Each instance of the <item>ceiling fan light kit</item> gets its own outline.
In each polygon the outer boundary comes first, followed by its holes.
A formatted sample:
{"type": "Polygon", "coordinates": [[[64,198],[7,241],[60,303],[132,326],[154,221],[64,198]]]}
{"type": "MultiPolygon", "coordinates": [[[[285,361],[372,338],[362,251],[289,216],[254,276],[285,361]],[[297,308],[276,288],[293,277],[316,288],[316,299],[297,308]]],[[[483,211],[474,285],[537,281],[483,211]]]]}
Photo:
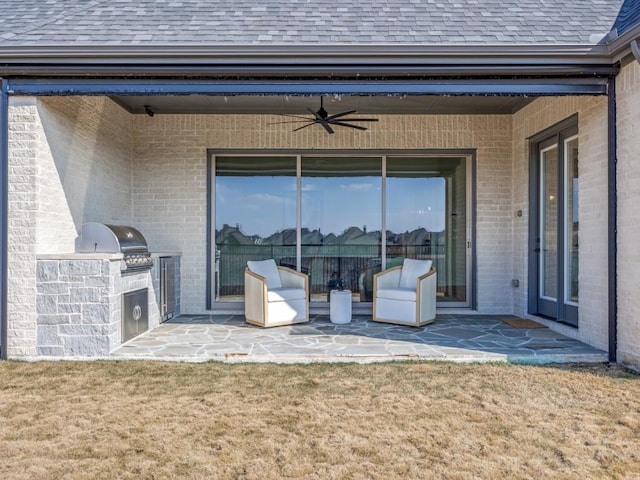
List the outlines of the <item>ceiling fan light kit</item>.
{"type": "Polygon", "coordinates": [[[330,134],[335,133],[332,126],[347,127],[363,131],[368,129],[359,125],[355,125],[349,122],[377,122],[378,118],[349,118],[348,115],[358,112],[355,110],[350,110],[331,115],[324,109],[323,102],[323,98],[321,95],[320,100],[320,108],[315,112],[310,108],[306,108],[312,116],[311,118],[299,115],[283,115],[283,116],[296,118],[299,120],[294,120],[282,122],[273,122],[278,124],[289,123],[304,123],[304,125],[297,127],[292,131],[295,132],[316,124],[320,125],[330,134]]]}

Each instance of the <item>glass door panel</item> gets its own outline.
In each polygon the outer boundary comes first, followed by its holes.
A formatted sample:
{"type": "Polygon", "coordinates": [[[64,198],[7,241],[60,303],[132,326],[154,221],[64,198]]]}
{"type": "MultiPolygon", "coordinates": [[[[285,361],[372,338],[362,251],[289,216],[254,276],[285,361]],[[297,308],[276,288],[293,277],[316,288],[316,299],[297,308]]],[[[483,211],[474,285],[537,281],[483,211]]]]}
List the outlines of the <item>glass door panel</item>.
{"type": "Polygon", "coordinates": [[[534,290],[530,290],[530,312],[543,315],[574,326],[578,325],[579,275],[578,259],[579,247],[579,206],[578,199],[579,189],[578,144],[577,127],[573,126],[559,131],[544,138],[534,146],[536,153],[536,164],[532,170],[535,174],[531,181],[537,190],[537,203],[532,207],[534,222],[530,226],[535,229],[531,238],[536,245],[532,252],[530,284],[534,290]]]}
{"type": "Polygon", "coordinates": [[[578,166],[578,140],[576,136],[565,141],[565,188],[566,192],[565,213],[565,303],[576,305],[579,299],[579,290],[578,277],[579,269],[578,265],[579,237],[578,166]]]}
{"type": "Polygon", "coordinates": [[[302,215],[301,234],[301,265],[310,275],[311,302],[326,302],[330,290],[341,284],[352,292],[354,301],[365,301],[363,278],[367,266],[380,258],[381,232],[382,159],[378,157],[302,157],[301,170],[301,211],[302,215]]]}
{"type": "Polygon", "coordinates": [[[438,302],[447,306],[468,306],[470,302],[468,285],[469,281],[467,191],[467,163],[465,158],[399,157],[388,157],[386,164],[386,268],[400,264],[403,258],[432,259],[438,275],[438,302]]]}
{"type": "Polygon", "coordinates": [[[216,302],[242,302],[244,298],[244,272],[247,260],[259,260],[273,258],[280,265],[296,267],[296,200],[297,196],[296,157],[215,157],[214,193],[215,217],[215,251],[213,287],[216,302]]]}
{"type": "Polygon", "coordinates": [[[541,254],[540,277],[541,285],[540,290],[542,299],[555,302],[557,300],[558,258],[558,148],[554,146],[541,152],[541,233],[541,254]]]}

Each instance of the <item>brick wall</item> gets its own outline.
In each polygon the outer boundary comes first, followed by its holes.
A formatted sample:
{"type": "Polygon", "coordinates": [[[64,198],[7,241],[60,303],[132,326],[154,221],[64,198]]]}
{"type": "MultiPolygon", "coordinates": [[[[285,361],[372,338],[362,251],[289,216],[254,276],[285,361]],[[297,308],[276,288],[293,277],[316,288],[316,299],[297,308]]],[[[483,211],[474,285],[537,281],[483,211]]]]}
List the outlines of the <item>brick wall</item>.
{"type": "Polygon", "coordinates": [[[40,99],[12,97],[9,108],[9,212],[8,353],[9,357],[30,357],[36,354],[37,329],[36,310],[36,253],[73,253],[77,230],[82,223],[88,221],[118,222],[129,223],[131,219],[131,116],[107,98],[93,97],[44,97],[40,99]]]}
{"type": "Polygon", "coordinates": [[[36,355],[36,265],[35,261],[37,200],[36,190],[37,154],[39,147],[47,142],[38,126],[38,116],[35,102],[21,99],[11,99],[9,107],[9,144],[8,233],[8,301],[7,310],[8,324],[7,333],[8,337],[7,352],[10,357],[28,357],[36,355]]]}
{"type": "Polygon", "coordinates": [[[73,242],[82,224],[91,221],[131,225],[132,212],[131,175],[132,134],[131,130],[132,116],[106,97],[44,97],[38,100],[38,114],[47,143],[39,152],[39,195],[38,202],[40,209],[38,235],[38,253],[73,252],[73,242]]]}
{"type": "Polygon", "coordinates": [[[153,117],[135,116],[134,182],[137,188],[133,191],[134,221],[145,234],[153,250],[182,250],[182,313],[200,313],[205,310],[206,280],[206,190],[207,148],[298,149],[384,149],[477,148],[477,174],[478,196],[477,219],[478,283],[478,309],[482,312],[512,313],[513,308],[512,271],[512,150],[511,117],[486,115],[470,116],[384,116],[366,132],[342,130],[331,136],[319,128],[309,128],[293,134],[288,125],[269,125],[281,118],[258,115],[157,115],[153,117]]]}
{"type": "Polygon", "coordinates": [[[515,295],[515,314],[527,315],[528,262],[529,146],[527,138],[576,113],[579,117],[579,214],[580,222],[579,281],[580,287],[579,330],[550,323],[553,328],[599,348],[607,349],[608,335],[607,309],[608,301],[606,277],[607,263],[607,103],[606,97],[559,97],[557,98],[539,98],[513,116],[513,189],[512,212],[522,210],[525,214],[521,217],[514,216],[512,242],[514,277],[521,281],[515,295]]]}
{"type": "Polygon", "coordinates": [[[616,80],[617,102],[618,212],[618,355],[619,361],[640,370],[640,296],[637,289],[640,284],[640,210],[638,206],[640,202],[640,66],[636,60],[629,60],[623,66],[616,80]]]}

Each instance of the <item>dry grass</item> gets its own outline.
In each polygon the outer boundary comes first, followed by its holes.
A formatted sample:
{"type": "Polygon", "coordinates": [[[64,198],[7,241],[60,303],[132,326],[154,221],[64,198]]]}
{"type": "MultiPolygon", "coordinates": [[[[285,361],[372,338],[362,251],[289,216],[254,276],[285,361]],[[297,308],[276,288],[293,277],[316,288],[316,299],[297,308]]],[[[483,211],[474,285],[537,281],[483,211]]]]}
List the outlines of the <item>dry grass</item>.
{"type": "Polygon", "coordinates": [[[366,365],[270,365],[181,364],[134,362],[91,362],[26,363],[0,362],[0,479],[273,479],[277,478],[344,479],[442,478],[453,479],[492,478],[640,478],[640,378],[619,368],[603,366],[533,367],[506,365],[459,365],[432,363],[401,363],[366,365]]]}

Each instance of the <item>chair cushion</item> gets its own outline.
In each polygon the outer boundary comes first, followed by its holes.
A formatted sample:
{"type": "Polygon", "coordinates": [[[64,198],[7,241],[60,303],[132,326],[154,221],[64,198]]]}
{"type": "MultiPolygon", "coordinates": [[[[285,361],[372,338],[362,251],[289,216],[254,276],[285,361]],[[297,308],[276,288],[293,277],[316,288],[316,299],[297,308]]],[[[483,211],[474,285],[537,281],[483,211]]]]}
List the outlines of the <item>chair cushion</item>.
{"type": "Polygon", "coordinates": [[[393,300],[407,301],[416,302],[416,290],[412,288],[413,289],[399,288],[389,288],[387,289],[378,289],[376,293],[376,298],[381,298],[393,300]]]}
{"type": "Polygon", "coordinates": [[[275,262],[272,258],[267,260],[257,261],[247,261],[247,266],[250,271],[265,278],[268,289],[277,289],[282,287],[280,276],[275,262]]]}
{"type": "Polygon", "coordinates": [[[415,290],[417,286],[417,278],[429,272],[432,264],[432,260],[425,260],[405,259],[403,263],[399,286],[401,288],[411,289],[415,290]]]}
{"type": "Polygon", "coordinates": [[[304,289],[292,288],[280,288],[276,289],[268,289],[267,294],[267,302],[288,301],[293,300],[306,299],[306,292],[304,289]]]}

